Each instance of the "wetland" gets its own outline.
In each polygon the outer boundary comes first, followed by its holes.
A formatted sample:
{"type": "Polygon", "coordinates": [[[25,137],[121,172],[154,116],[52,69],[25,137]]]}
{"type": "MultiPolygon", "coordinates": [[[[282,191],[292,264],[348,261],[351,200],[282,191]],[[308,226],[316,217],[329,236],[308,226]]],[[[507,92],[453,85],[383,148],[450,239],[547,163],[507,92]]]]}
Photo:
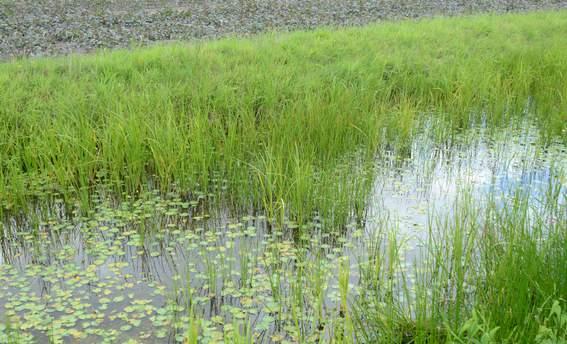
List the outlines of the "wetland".
{"type": "Polygon", "coordinates": [[[562,11],[382,23],[366,27],[276,34],[74,56],[11,61],[0,64],[0,343],[29,343],[564,343],[567,337],[567,103],[566,12],[562,11]]]}

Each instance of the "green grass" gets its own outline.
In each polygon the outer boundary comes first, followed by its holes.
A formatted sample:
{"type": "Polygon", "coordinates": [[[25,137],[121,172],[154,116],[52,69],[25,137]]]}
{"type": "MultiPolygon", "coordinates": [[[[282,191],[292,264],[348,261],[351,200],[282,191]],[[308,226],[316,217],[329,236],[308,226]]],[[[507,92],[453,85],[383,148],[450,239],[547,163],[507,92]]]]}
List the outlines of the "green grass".
{"type": "MultiPolygon", "coordinates": [[[[535,207],[529,194],[518,190],[501,205],[491,196],[481,201],[472,201],[466,194],[455,204],[454,215],[438,218],[429,225],[428,249],[414,269],[412,282],[409,275],[394,277],[388,267],[393,264],[400,270],[403,262],[390,255],[386,260],[384,250],[371,250],[368,260],[363,266],[364,285],[362,296],[355,299],[355,323],[359,341],[374,343],[565,343],[567,339],[567,272],[567,207],[565,196],[559,200],[548,194],[542,198],[553,205],[545,209],[535,207]]],[[[382,233],[377,240],[385,240],[388,250],[395,250],[399,245],[382,233]]]]}
{"type": "Polygon", "coordinates": [[[74,200],[78,194],[83,208],[88,209],[90,196],[98,183],[110,184],[117,193],[133,194],[149,188],[210,192],[224,188],[234,204],[254,204],[267,208],[273,217],[283,210],[300,218],[310,217],[317,210],[327,218],[344,216],[363,204],[369,178],[358,178],[371,165],[379,147],[407,148],[413,131],[426,116],[440,118],[439,136],[444,137],[485,117],[489,127],[507,126],[528,110],[547,140],[565,134],[567,107],[567,11],[496,16],[488,15],[470,17],[384,23],[362,28],[317,30],[310,32],[268,34],[249,39],[225,39],[218,41],[99,53],[94,55],[9,61],[0,65],[0,201],[3,209],[23,210],[36,195],[54,189],[74,200]],[[353,164],[360,172],[352,173],[353,164]]]}
{"type": "MultiPolygon", "coordinates": [[[[468,127],[507,128],[535,124],[544,145],[556,140],[567,143],[567,11],[496,16],[492,15],[383,23],[367,27],[267,34],[247,39],[231,39],[66,57],[7,61],[0,65],[0,217],[23,214],[22,231],[2,222],[0,238],[16,236],[39,251],[51,231],[45,224],[62,222],[54,232],[72,230],[77,222],[89,224],[78,228],[101,243],[93,251],[100,266],[123,244],[145,253],[145,243],[158,244],[168,230],[184,237],[202,265],[201,274],[176,280],[161,315],[171,317],[180,338],[192,343],[218,334],[196,300],[208,298],[214,301],[229,288],[255,296],[267,313],[259,325],[236,307],[229,310],[232,321],[221,330],[227,342],[254,343],[259,326],[276,339],[280,336],[303,342],[320,340],[338,343],[565,343],[567,336],[567,214],[562,160],[552,168],[546,194],[535,196],[518,189],[502,202],[494,192],[479,200],[462,190],[449,216],[431,217],[422,257],[409,269],[402,258],[404,242],[395,223],[384,220],[361,252],[330,259],[325,237],[337,236],[335,244],[355,242],[356,237],[340,237],[346,219],[364,219],[367,197],[374,179],[376,158],[388,150],[405,157],[420,126],[434,124],[430,135],[445,143],[468,127]],[[226,247],[214,227],[195,234],[188,224],[204,220],[209,209],[203,199],[217,199],[225,206],[251,208],[268,217],[261,249],[235,237],[255,237],[257,229],[245,220],[229,225],[226,247]],[[70,206],[92,211],[88,214],[68,213],[69,219],[60,218],[48,207],[45,213],[32,211],[36,205],[58,201],[61,195],[70,206]],[[99,225],[123,216],[133,221],[130,229],[98,229],[99,225]],[[328,305],[330,293],[336,293],[336,304],[328,305]],[[233,249],[240,265],[229,258],[233,249]],[[97,196],[108,202],[97,207],[97,196]],[[159,200],[147,203],[149,195],[159,200]]],[[[41,314],[21,322],[8,317],[0,325],[0,337],[24,343],[31,326],[44,326],[41,314]]],[[[438,161],[424,161],[423,174],[432,177],[438,161]]],[[[7,284],[21,288],[25,281],[9,275],[7,284]]],[[[21,297],[10,300],[10,309],[20,310],[21,297]]],[[[348,224],[358,232],[367,229],[361,221],[348,224]]],[[[68,266],[78,277],[82,270],[73,263],[68,266]]],[[[153,245],[149,257],[164,254],[153,245]]],[[[63,335],[60,328],[52,328],[52,338],[63,335]]],[[[532,161],[523,161],[530,172],[532,161]]]]}

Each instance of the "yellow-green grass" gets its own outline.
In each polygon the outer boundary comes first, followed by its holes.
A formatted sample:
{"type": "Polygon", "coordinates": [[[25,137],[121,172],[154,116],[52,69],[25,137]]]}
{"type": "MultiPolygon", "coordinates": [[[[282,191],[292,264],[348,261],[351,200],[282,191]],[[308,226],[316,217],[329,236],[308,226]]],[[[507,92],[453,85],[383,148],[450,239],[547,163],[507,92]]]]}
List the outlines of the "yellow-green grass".
{"type": "Polygon", "coordinates": [[[286,212],[303,218],[317,211],[327,217],[343,216],[363,207],[369,178],[363,178],[381,146],[402,151],[409,145],[413,131],[426,118],[437,118],[440,139],[474,123],[486,121],[488,128],[512,125],[527,112],[542,129],[544,140],[566,135],[567,97],[567,11],[496,16],[492,15],[383,23],[361,28],[335,29],[326,28],[308,32],[265,34],[257,37],[171,45],[66,57],[18,60],[0,63],[0,204],[3,209],[23,210],[37,191],[55,187],[73,199],[78,195],[86,209],[91,191],[98,183],[110,184],[118,196],[152,187],[208,192],[224,187],[229,200],[237,204],[252,204],[266,208],[273,215],[286,212]]]}

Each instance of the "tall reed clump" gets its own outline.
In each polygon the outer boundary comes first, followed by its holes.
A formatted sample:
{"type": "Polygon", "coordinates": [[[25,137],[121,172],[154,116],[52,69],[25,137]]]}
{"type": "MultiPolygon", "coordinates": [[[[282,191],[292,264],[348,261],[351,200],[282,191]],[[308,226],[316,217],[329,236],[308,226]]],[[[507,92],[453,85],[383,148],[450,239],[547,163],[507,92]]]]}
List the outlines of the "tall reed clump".
{"type": "Polygon", "coordinates": [[[485,16],[386,23],[361,28],[321,29],[311,32],[270,34],[248,39],[234,39],[60,58],[17,60],[0,64],[0,207],[22,210],[34,195],[56,190],[74,199],[78,193],[84,209],[89,208],[89,196],[98,183],[111,184],[117,192],[133,194],[148,188],[195,190],[225,189],[231,200],[268,206],[275,214],[283,204],[295,216],[309,217],[315,212],[325,215],[350,213],[350,207],[364,202],[365,188],[356,175],[343,167],[345,158],[357,151],[357,170],[370,168],[379,145],[407,147],[414,127],[425,116],[439,116],[448,128],[461,129],[485,113],[488,126],[507,125],[527,109],[549,138],[565,132],[567,105],[567,24],[565,11],[497,16],[485,16]]]}
{"type": "Polygon", "coordinates": [[[486,222],[482,232],[480,263],[483,269],[477,291],[476,309],[483,314],[492,328],[499,328],[496,339],[514,342],[535,342],[538,337],[543,342],[545,328],[550,328],[565,341],[567,340],[567,318],[555,324],[547,318],[553,307],[565,310],[567,305],[567,210],[565,194],[557,200],[552,208],[536,211],[528,204],[529,196],[518,193],[513,196],[507,209],[495,209],[495,205],[489,206],[486,216],[486,222]]]}
{"type": "MultiPolygon", "coordinates": [[[[373,264],[363,265],[362,276],[374,276],[372,284],[363,284],[362,297],[354,301],[356,333],[360,342],[408,343],[564,343],[567,339],[567,207],[565,193],[548,192],[540,197],[518,188],[503,200],[490,195],[482,202],[474,202],[465,192],[451,214],[430,224],[430,233],[421,258],[416,262],[412,274],[396,278],[388,277],[386,266],[392,265],[383,255],[384,250],[377,250],[369,259],[373,264]],[[392,281],[396,282],[397,293],[390,293],[392,281]]],[[[387,242],[387,246],[397,247],[396,242],[387,242]]],[[[556,181],[550,181],[550,185],[562,185],[556,181]]]]}

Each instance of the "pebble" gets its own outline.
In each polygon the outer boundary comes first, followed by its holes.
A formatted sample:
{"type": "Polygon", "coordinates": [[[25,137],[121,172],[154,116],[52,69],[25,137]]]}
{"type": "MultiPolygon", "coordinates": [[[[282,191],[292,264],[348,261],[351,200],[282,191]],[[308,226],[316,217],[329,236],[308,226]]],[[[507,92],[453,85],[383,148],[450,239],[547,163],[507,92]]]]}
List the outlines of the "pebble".
{"type": "Polygon", "coordinates": [[[0,59],[29,56],[61,55],[103,48],[115,48],[145,45],[162,41],[181,41],[216,38],[228,35],[244,36],[264,31],[310,29],[321,26],[358,26],[382,20],[391,20],[445,15],[449,16],[485,12],[513,12],[543,9],[556,9],[567,8],[567,0],[318,0],[155,0],[151,1],[119,0],[0,0],[0,59]]]}

